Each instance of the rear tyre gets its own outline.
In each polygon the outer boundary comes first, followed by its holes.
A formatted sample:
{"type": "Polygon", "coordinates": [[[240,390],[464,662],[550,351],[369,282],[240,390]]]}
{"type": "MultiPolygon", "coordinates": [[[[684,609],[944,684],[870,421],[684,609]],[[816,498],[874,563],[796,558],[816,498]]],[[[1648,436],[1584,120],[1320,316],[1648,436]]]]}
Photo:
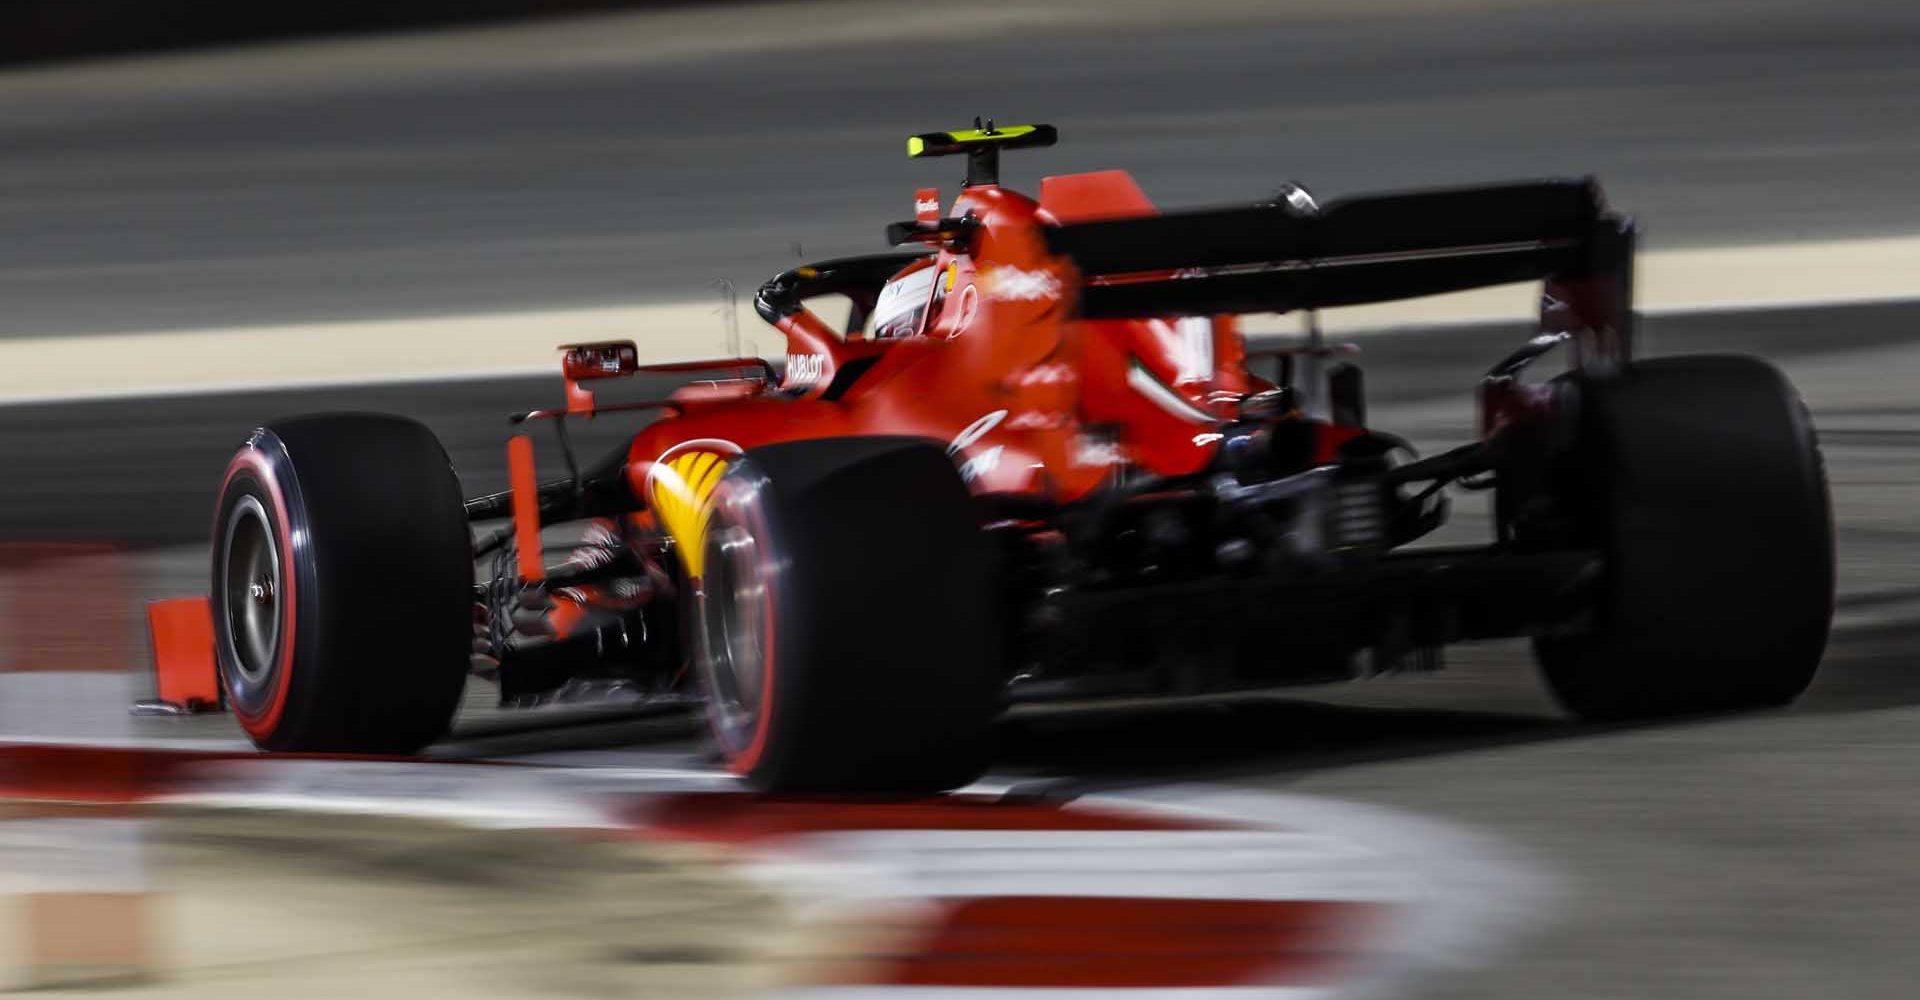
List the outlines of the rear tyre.
{"type": "Polygon", "coordinates": [[[758,789],[789,792],[928,793],[959,787],[978,778],[991,757],[992,720],[998,708],[1000,637],[993,559],[968,492],[943,448],[914,438],[850,438],[787,443],[751,450],[730,465],[713,492],[697,591],[696,656],[713,733],[732,770],[758,789]]]}
{"type": "Polygon", "coordinates": [[[1833,611],[1834,557],[1829,496],[1813,428],[1797,395],[1782,374],[1762,360],[1738,356],[1689,356],[1639,361],[1618,377],[1574,379],[1581,435],[1561,495],[1592,543],[1604,549],[1608,566],[1592,631],[1536,639],[1535,651],[1551,690],[1566,709],[1588,719],[1620,719],[1762,707],[1790,702],[1809,685],[1823,653],[1833,611]]]}
{"type": "Polygon", "coordinates": [[[264,750],[412,754],[446,733],[463,691],[471,640],[472,571],[471,548],[460,487],[445,452],[427,427],[402,417],[347,413],[294,418],[257,429],[228,466],[214,523],[212,604],[219,675],[227,705],[252,741],[264,750]]]}

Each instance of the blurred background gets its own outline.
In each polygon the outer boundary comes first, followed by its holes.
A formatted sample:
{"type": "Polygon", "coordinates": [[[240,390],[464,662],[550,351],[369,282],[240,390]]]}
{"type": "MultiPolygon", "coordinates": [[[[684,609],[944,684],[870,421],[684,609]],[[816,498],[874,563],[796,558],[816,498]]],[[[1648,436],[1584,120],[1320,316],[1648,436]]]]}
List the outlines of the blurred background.
{"type": "MultiPolygon", "coordinates": [[[[281,415],[338,407],[395,411],[425,419],[446,442],[471,493],[504,486],[505,413],[559,401],[552,345],[601,336],[633,337],[652,358],[780,350],[746,305],[756,285],[799,260],[873,251],[920,186],[959,184],[953,163],[906,161],[902,137],[991,117],[1057,124],[1060,146],[1008,156],[1007,182],[1028,189],[1044,174],[1124,167],[1161,206],[1247,201],[1296,180],[1324,198],[1370,189],[1591,173],[1643,227],[1640,303],[1649,352],[1745,350],[1781,363],[1805,394],[1824,442],[1837,511],[1842,590],[1837,633],[1815,689],[1791,712],[1634,729],[1577,726],[1558,716],[1519,644],[1462,649],[1441,676],[1008,726],[1004,774],[1139,789],[1195,780],[1333,795],[1436,815],[1497,836],[1561,880],[1555,904],[1504,952],[1419,985],[1433,996],[1909,996],[1920,969],[1907,932],[1920,917],[1920,769],[1912,736],[1920,717],[1920,408],[1912,391],[1920,365],[1920,5],[1898,0],[1208,0],[641,2],[610,0],[172,5],[128,0],[16,0],[0,9],[0,612],[0,667],[121,670],[144,660],[139,601],[204,589],[207,523],[224,461],[252,426],[281,415]]],[[[1329,319],[1361,345],[1377,424],[1435,446],[1470,433],[1472,379],[1530,330],[1525,290],[1329,319]]],[[[685,761],[698,751],[683,721],[597,717],[567,728],[514,730],[476,708],[452,751],[587,763],[685,761]]],[[[145,681],[116,673],[72,719],[0,709],[3,739],[109,724],[145,681]]],[[[230,722],[142,723],[145,736],[230,742],[230,722]]],[[[601,420],[583,447],[625,432],[601,420]]]]}

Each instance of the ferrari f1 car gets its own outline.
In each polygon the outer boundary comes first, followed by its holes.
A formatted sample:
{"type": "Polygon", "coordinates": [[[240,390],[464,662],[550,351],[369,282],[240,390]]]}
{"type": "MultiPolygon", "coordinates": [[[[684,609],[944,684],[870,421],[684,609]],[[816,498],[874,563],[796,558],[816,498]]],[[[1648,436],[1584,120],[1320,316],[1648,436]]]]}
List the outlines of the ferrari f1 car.
{"type": "Polygon", "coordinates": [[[886,228],[895,252],[814,263],[776,276],[757,291],[756,311],[787,337],[784,371],[757,357],[647,366],[631,341],[564,347],[565,405],[512,418],[553,426],[569,476],[539,482],[528,435],[507,442],[511,490],[465,500],[446,453],[424,425],[391,415],[329,414],[279,421],[257,429],[228,466],[212,528],[212,595],[153,607],[162,698],[189,708],[227,708],[259,747],[284,751],[413,753],[446,734],[470,673],[497,681],[504,704],[529,704],[590,681],[702,702],[721,756],[754,787],[796,791],[924,792],[966,785],[989,763],[995,716],[1016,702],[1246,690],[1437,666],[1448,643],[1529,636],[1549,687],[1576,716],[1615,719],[1784,704],[1805,689],[1823,655],[1835,580],[1829,502],[1813,428],[1781,373],[1750,356],[1636,357],[1631,299],[1634,228],[1584,179],[1317,200],[1295,185],[1260,203],[1161,213],[1122,171],[1046,177],[1036,200],[999,185],[1001,151],[1054,143],[1051,126],[977,127],[911,138],[911,156],[965,156],[966,183],[945,207],[936,189],[917,192],[915,217],[886,228]],[[1362,372],[1311,332],[1284,349],[1250,349],[1239,317],[1399,299],[1520,281],[1543,281],[1538,331],[1478,383],[1479,437],[1429,456],[1365,422],[1362,372]],[[1415,545],[1444,522],[1452,489],[1491,491],[1493,537],[1469,548],[1415,545]],[[567,425],[620,412],[657,415],[597,462],[575,458],[567,425]],[[637,403],[597,403],[599,380],[669,375],[688,384],[637,403]],[[573,522],[567,557],[546,559],[542,545],[573,522]],[[1529,367],[1553,351],[1567,359],[1550,378],[1529,367]],[[809,307],[831,300],[849,309],[841,325],[809,307]]]}

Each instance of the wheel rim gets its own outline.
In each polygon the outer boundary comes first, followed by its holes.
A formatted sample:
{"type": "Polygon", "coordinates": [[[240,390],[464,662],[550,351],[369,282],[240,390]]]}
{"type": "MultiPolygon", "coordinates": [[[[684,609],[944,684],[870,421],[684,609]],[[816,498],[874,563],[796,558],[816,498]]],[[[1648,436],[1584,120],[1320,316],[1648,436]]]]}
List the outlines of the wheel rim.
{"type": "Polygon", "coordinates": [[[285,589],[276,535],[264,508],[256,496],[244,495],[234,504],[223,533],[221,578],[228,658],[246,685],[258,684],[272,673],[278,659],[282,617],[280,605],[285,589]]]}
{"type": "Polygon", "coordinates": [[[700,591],[702,653],[700,664],[714,726],[730,752],[740,752],[752,738],[762,714],[767,675],[768,652],[763,646],[771,591],[758,541],[742,526],[713,524],[709,532],[700,591]]]}

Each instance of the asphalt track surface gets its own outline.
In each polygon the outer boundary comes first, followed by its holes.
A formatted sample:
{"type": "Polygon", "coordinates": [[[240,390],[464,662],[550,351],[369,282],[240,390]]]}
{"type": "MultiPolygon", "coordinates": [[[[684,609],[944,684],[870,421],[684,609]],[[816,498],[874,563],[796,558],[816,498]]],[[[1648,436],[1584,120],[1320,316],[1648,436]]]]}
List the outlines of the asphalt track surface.
{"type": "Polygon", "coordinates": [[[903,135],[964,124],[977,114],[1059,124],[1062,146],[1008,157],[1008,179],[1125,165],[1165,205],[1261,198],[1289,179],[1328,195],[1384,187],[1595,173],[1663,246],[1920,231],[1920,101],[1920,7],[1897,0],[1703,0],[1689,2],[1194,0],[1172,17],[1158,0],[1044,4],[992,2],[943,8],[844,0],[699,10],[530,31],[428,36],[378,48],[292,46],[229,59],[174,57],[126,68],[53,70],[0,78],[0,337],[698,299],[721,277],[747,290],[796,259],[878,250],[882,225],[905,216],[915,187],[958,184],[959,165],[905,160],[903,135]]]}

